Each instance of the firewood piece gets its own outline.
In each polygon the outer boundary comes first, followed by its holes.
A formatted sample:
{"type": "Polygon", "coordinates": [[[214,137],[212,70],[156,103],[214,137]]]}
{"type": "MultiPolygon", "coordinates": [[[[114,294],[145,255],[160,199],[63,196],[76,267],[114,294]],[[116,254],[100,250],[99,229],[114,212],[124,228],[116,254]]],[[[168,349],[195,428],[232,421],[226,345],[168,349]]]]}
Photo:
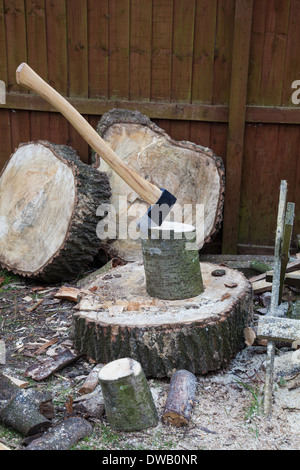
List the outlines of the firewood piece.
{"type": "Polygon", "coordinates": [[[99,384],[92,392],[74,399],[73,406],[73,410],[78,413],[86,417],[100,418],[104,414],[105,410],[104,398],[102,392],[101,387],[99,384]]]}
{"type": "MultiPolygon", "coordinates": [[[[296,272],[286,273],[284,279],[283,283],[284,282],[287,286],[297,287],[300,287],[300,271],[294,271],[296,272]]],[[[266,280],[268,282],[272,282],[273,278],[273,273],[267,273],[266,280]]]]}
{"type": "Polygon", "coordinates": [[[42,380],[46,378],[58,370],[75,361],[80,356],[74,355],[69,349],[65,349],[52,358],[46,360],[41,363],[34,364],[25,370],[24,375],[26,377],[30,377],[35,380],[38,381],[42,380]]]}
{"type": "Polygon", "coordinates": [[[191,418],[192,414],[196,391],[197,384],[197,380],[194,374],[186,370],[179,370],[173,374],[170,384],[170,387],[163,415],[163,420],[168,423],[174,426],[179,427],[188,425],[191,418]]]}
{"type": "MultiPolygon", "coordinates": [[[[300,266],[300,259],[298,259],[289,263],[288,264],[286,268],[286,273],[290,273],[299,270],[300,266]]],[[[272,275],[273,277],[273,270],[266,272],[250,278],[249,281],[253,283],[254,282],[265,279],[269,276],[272,275]]]]}
{"type": "Polygon", "coordinates": [[[146,289],[149,295],[156,298],[169,300],[184,299],[195,297],[201,294],[204,290],[200,266],[198,250],[189,245],[195,245],[196,235],[196,231],[194,227],[186,224],[171,223],[165,221],[160,227],[156,227],[149,231],[148,237],[142,240],[142,249],[146,281],[146,289]]]}
{"type": "MultiPolygon", "coordinates": [[[[197,240],[199,250],[206,242],[207,244],[220,229],[225,190],[225,172],[222,160],[214,154],[212,150],[186,141],[175,141],[162,129],[140,112],[123,109],[114,109],[103,115],[97,126],[97,130],[100,135],[122,160],[150,182],[161,188],[165,188],[176,195],[180,214],[183,209],[183,205],[187,204],[184,210],[185,223],[196,226],[196,232],[201,234],[197,240]],[[198,212],[196,218],[196,204],[203,209],[198,212]]],[[[119,222],[119,234],[129,232],[135,221],[147,211],[148,205],[102,160],[98,171],[105,171],[108,175],[113,193],[111,203],[116,210],[119,222]],[[119,196],[123,198],[122,202],[119,196]]],[[[103,243],[103,247],[112,255],[131,262],[141,259],[140,239],[131,237],[123,240],[119,235],[116,240],[108,240],[103,243]]],[[[174,205],[173,211],[175,215],[176,210],[174,205]]],[[[182,218],[176,222],[183,222],[182,218]]]]}
{"type": "Polygon", "coordinates": [[[72,447],[77,444],[78,441],[90,435],[92,431],[92,425],[86,420],[80,417],[70,417],[50,429],[40,437],[32,441],[24,450],[68,450],[72,447]]]}
{"type": "Polygon", "coordinates": [[[62,286],[59,290],[54,296],[55,298],[59,299],[70,300],[68,301],[78,302],[80,295],[81,290],[73,287],[62,286]]]}
{"type": "Polygon", "coordinates": [[[273,341],[287,341],[292,342],[300,339],[300,320],[293,320],[286,318],[281,318],[275,317],[265,316],[259,319],[257,330],[257,337],[267,339],[273,341]]]}
{"type": "Polygon", "coordinates": [[[84,384],[80,387],[79,392],[81,394],[87,394],[91,393],[95,389],[99,382],[99,373],[103,366],[103,364],[97,364],[92,370],[84,382],[84,384]]]}
{"type": "Polygon", "coordinates": [[[52,395],[48,392],[43,392],[32,389],[25,390],[21,389],[10,381],[7,377],[0,373],[0,421],[4,424],[11,427],[26,436],[38,433],[47,429],[51,426],[51,422],[49,420],[43,413],[46,409],[46,413],[49,417],[49,410],[52,409],[52,417],[53,415],[52,395]]]}
{"type": "Polygon", "coordinates": [[[120,431],[134,431],[146,429],[157,425],[158,421],[158,416],[156,407],[147,381],[143,370],[140,363],[130,358],[122,358],[107,364],[101,370],[99,374],[99,382],[102,390],[107,418],[108,422],[113,429],[120,431]]]}
{"type": "Polygon", "coordinates": [[[108,178],[105,173],[101,173],[92,167],[81,162],[75,150],[67,146],[59,145],[44,141],[37,141],[20,145],[12,155],[1,174],[0,183],[0,262],[2,266],[20,275],[50,282],[73,279],[90,265],[98,252],[100,243],[96,231],[97,225],[102,218],[95,214],[98,206],[108,202],[111,194],[108,178]]]}
{"type": "Polygon", "coordinates": [[[267,292],[272,290],[272,283],[262,279],[263,280],[259,280],[252,283],[252,289],[254,294],[257,294],[267,292]]]}

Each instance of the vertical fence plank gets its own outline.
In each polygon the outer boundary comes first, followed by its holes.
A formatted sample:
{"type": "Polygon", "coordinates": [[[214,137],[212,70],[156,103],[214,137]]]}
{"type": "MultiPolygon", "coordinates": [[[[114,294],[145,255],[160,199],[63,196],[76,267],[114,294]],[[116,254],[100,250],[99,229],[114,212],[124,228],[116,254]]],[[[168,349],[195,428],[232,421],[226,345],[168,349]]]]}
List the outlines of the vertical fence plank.
{"type": "Polygon", "coordinates": [[[129,99],[129,26],[130,0],[109,0],[109,6],[109,75],[110,79],[109,84],[109,99],[129,99]]]}
{"type": "Polygon", "coordinates": [[[261,67],[260,100],[260,104],[265,105],[281,105],[282,88],[285,62],[285,56],[290,5],[290,0],[285,0],[283,3],[282,0],[273,0],[268,2],[266,16],[264,46],[261,67]]]}
{"type": "Polygon", "coordinates": [[[253,0],[237,0],[236,4],[235,21],[231,82],[230,105],[228,131],[228,138],[226,162],[226,194],[224,212],[223,237],[223,246],[222,248],[224,253],[236,253],[238,241],[239,213],[240,204],[241,184],[243,151],[247,89],[247,85],[251,29],[253,0]]]}
{"type": "MultiPolygon", "coordinates": [[[[68,92],[69,96],[83,97],[88,97],[89,92],[88,79],[88,44],[87,21],[87,0],[67,0],[67,33],[68,55],[68,83],[69,87],[68,92]]],[[[89,146],[73,126],[69,123],[69,137],[68,144],[77,150],[78,154],[84,162],[88,162],[89,152],[89,146]]]]}
{"type": "Polygon", "coordinates": [[[172,65],[171,99],[174,102],[191,102],[192,63],[193,57],[194,31],[195,11],[195,4],[194,0],[187,2],[183,0],[174,0],[173,46],[172,65]]]}
{"type": "Polygon", "coordinates": [[[292,95],[295,90],[292,89],[292,83],[296,80],[300,80],[300,57],[298,45],[300,44],[300,30],[299,26],[300,22],[300,0],[291,0],[290,7],[290,13],[288,29],[288,33],[286,53],[286,58],[284,66],[284,76],[282,94],[282,105],[287,106],[295,106],[292,101],[292,95]]]}
{"type": "MultiPolygon", "coordinates": [[[[11,136],[10,115],[10,111],[3,108],[0,112],[0,172],[11,153],[11,136]]],[[[0,79],[7,85],[8,74],[7,69],[6,44],[5,30],[5,26],[4,9],[3,0],[0,0],[0,48],[1,52],[0,71],[0,79]]]]}
{"type": "Polygon", "coordinates": [[[230,94],[231,72],[232,55],[233,47],[234,20],[235,16],[234,14],[236,2],[235,0],[218,0],[217,15],[215,46],[214,75],[214,91],[213,104],[229,104],[230,94]]]}
{"type": "Polygon", "coordinates": [[[172,46],[173,13],[173,0],[153,0],[153,12],[152,41],[152,65],[151,88],[151,99],[154,101],[170,101],[171,83],[172,46]]]}
{"type": "Polygon", "coordinates": [[[108,59],[109,55],[108,32],[109,10],[109,0],[88,0],[88,42],[89,46],[88,51],[89,55],[88,62],[89,90],[89,97],[103,98],[108,99],[108,59]]]}
{"type": "Polygon", "coordinates": [[[7,77],[8,79],[7,66],[6,42],[5,29],[5,22],[4,11],[3,0],[0,0],[0,49],[1,53],[0,68],[0,80],[4,81],[7,86],[7,77]]]}
{"type": "Polygon", "coordinates": [[[130,99],[135,100],[150,100],[151,88],[151,60],[152,38],[152,0],[131,0],[130,9],[130,99]]]}
{"type": "Polygon", "coordinates": [[[16,68],[23,62],[27,62],[26,32],[24,0],[4,0],[5,16],[6,42],[6,48],[8,80],[7,87],[9,91],[20,91],[24,93],[28,91],[23,87],[16,84],[16,68]]]}
{"type": "MultiPolygon", "coordinates": [[[[66,6],[65,0],[52,0],[46,2],[46,21],[47,43],[48,75],[49,84],[66,97],[68,92],[68,67],[67,44],[67,29],[66,6]]],[[[60,144],[67,144],[69,136],[68,125],[66,119],[58,113],[50,113],[49,120],[49,139],[54,142],[60,144]]]]}

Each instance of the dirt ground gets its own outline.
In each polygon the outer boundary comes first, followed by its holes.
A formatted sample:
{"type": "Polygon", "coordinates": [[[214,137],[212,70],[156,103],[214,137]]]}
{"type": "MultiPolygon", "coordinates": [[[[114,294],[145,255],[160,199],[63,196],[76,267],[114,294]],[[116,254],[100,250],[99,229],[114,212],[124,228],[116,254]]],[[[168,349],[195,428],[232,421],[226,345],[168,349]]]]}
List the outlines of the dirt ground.
{"type": "MultiPolygon", "coordinates": [[[[300,366],[295,368],[291,361],[292,350],[287,347],[277,350],[275,365],[274,403],[271,418],[264,417],[262,406],[266,350],[264,346],[246,347],[233,359],[226,369],[198,377],[197,395],[192,417],[188,427],[175,428],[160,421],[157,426],[140,432],[114,432],[109,426],[104,415],[96,418],[88,418],[93,427],[93,434],[78,442],[73,449],[80,450],[166,450],[170,451],[201,450],[300,450],[300,387],[292,389],[288,386],[300,373],[300,366]]],[[[0,341],[5,342],[5,362],[2,354],[1,372],[28,382],[29,386],[52,391],[55,413],[54,424],[69,416],[69,408],[65,404],[79,396],[78,390],[95,364],[82,357],[40,382],[23,377],[23,373],[29,366],[52,356],[64,348],[72,348],[72,319],[75,303],[65,300],[59,300],[54,297],[60,286],[48,286],[37,284],[9,275],[2,271],[0,278],[0,341]],[[45,348],[43,354],[36,354],[37,350],[51,340],[57,341],[51,346],[45,348]]],[[[169,386],[169,380],[148,379],[160,418],[165,404],[169,386]]],[[[23,440],[24,436],[0,424],[0,442],[13,450],[24,449],[23,440]]],[[[259,299],[255,298],[255,308],[259,307],[259,299]]]]}

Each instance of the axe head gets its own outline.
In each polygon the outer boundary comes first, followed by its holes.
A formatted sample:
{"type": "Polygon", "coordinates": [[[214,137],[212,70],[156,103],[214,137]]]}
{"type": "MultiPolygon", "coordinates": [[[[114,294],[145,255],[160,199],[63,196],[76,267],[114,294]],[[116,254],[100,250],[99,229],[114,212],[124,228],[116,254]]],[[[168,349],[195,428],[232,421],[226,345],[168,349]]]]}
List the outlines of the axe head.
{"type": "Polygon", "coordinates": [[[147,233],[151,227],[160,226],[167,216],[171,210],[176,201],[176,198],[170,192],[165,189],[161,189],[162,193],[158,200],[155,204],[150,206],[148,210],[143,217],[139,220],[137,224],[142,232],[147,233]]]}

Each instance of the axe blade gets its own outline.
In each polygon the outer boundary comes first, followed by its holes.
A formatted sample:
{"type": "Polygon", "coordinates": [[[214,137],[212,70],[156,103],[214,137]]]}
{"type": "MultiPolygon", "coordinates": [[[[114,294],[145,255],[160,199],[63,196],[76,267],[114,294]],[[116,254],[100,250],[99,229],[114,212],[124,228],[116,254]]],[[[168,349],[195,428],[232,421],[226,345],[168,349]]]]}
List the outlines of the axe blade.
{"type": "Polygon", "coordinates": [[[176,201],[177,200],[175,196],[165,189],[161,189],[162,193],[158,200],[155,204],[150,206],[148,210],[144,215],[138,222],[137,224],[144,233],[147,233],[150,228],[152,227],[161,225],[171,210],[176,201]]]}

